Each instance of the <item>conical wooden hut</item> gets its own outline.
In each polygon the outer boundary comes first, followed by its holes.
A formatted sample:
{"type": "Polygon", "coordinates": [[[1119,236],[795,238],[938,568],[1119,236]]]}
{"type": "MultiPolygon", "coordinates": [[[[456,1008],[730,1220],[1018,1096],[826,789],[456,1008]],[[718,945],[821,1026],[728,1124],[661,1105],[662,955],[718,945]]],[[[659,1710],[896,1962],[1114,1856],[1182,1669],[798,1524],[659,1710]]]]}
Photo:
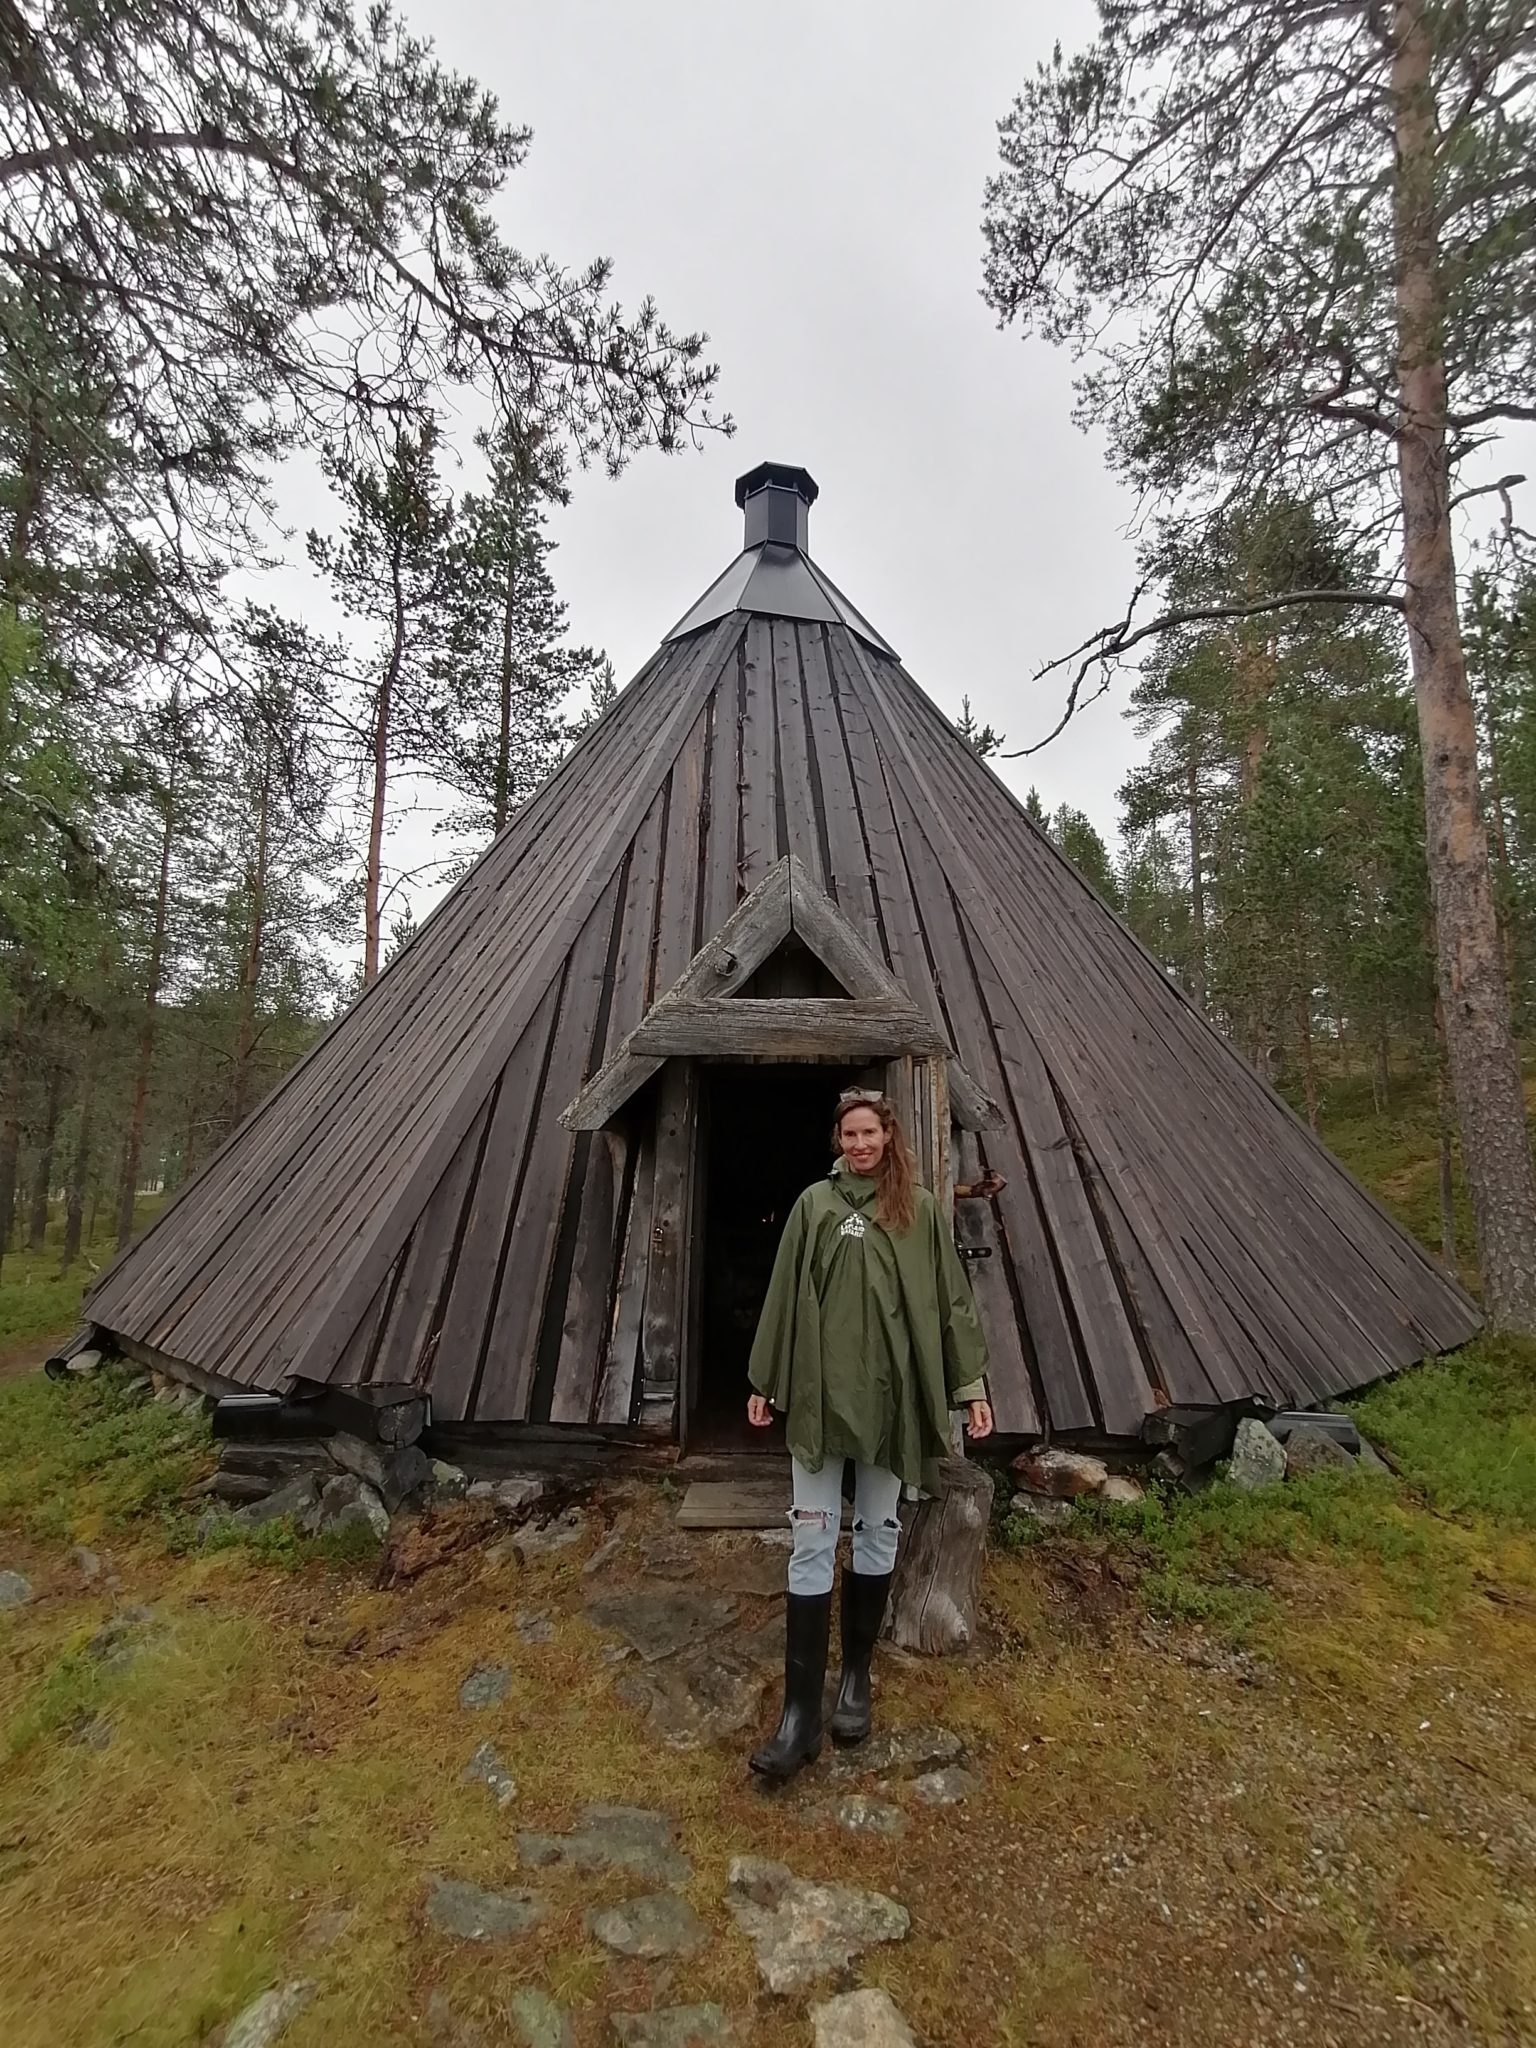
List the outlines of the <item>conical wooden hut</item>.
{"type": "Polygon", "coordinates": [[[1478,1322],[1473,1306],[1225,1042],[1033,823],[810,556],[806,531],[817,488],[804,470],[765,463],[738,482],[744,549],[393,963],[97,1285],[86,1313],[133,1355],[211,1389],[415,1385],[430,1392],[434,1422],[498,1433],[560,1430],[721,1445],[739,1433],[746,1349],[786,1206],[829,1162],[829,1105],[849,1079],[883,1082],[905,1105],[926,1179],[941,1193],[995,1170],[1006,1188],[953,1210],[988,1338],[998,1429],[1015,1438],[1136,1439],[1159,1409],[1314,1404],[1465,1341],[1478,1322]]]}

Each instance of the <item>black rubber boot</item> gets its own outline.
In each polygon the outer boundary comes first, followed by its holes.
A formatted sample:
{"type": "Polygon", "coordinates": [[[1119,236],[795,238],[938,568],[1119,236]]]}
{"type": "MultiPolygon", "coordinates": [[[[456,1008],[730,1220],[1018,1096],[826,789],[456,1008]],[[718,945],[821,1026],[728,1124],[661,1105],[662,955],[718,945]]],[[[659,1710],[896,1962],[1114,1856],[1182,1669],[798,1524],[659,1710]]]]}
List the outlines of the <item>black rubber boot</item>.
{"type": "Polygon", "coordinates": [[[871,1723],[871,1660],[884,1618],[892,1574],[868,1574],[845,1571],[842,1581],[842,1666],[839,1696],[829,1725],[833,1740],[840,1743],[856,1743],[869,1737],[871,1723]]]}
{"type": "Polygon", "coordinates": [[[749,1757],[752,1771],[782,1782],[819,1755],[823,1738],[823,1690],[825,1685],[832,1593],[810,1595],[790,1593],[786,1595],[786,1645],[784,1700],[780,1726],[769,1742],[749,1757]]]}

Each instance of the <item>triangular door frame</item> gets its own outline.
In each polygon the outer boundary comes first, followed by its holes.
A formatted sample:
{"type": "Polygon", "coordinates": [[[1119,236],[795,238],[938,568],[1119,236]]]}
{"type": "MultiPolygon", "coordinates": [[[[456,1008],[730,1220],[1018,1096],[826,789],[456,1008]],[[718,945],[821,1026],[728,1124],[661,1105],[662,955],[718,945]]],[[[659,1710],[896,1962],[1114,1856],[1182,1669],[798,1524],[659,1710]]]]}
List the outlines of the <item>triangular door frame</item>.
{"type": "Polygon", "coordinates": [[[558,1121],[569,1130],[600,1130],[669,1057],[711,1056],[794,1059],[814,1050],[842,1055],[850,1061],[910,1054],[946,1057],[951,1113],[962,1129],[995,1128],[1000,1113],[960,1064],[943,1031],[923,1013],[831,899],[813,882],[795,856],[785,856],[745,899],[563,1112],[558,1121]],[[735,994],[793,933],[848,993],[846,998],[742,999],[735,994]]]}

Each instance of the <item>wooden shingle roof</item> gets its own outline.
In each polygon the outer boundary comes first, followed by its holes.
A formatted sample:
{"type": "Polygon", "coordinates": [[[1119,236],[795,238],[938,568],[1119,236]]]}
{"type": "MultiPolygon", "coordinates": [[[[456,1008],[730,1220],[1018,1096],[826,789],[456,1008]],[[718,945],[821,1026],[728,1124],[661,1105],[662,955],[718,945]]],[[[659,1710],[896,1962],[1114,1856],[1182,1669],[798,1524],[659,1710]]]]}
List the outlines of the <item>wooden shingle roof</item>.
{"type": "Polygon", "coordinates": [[[1263,1397],[1286,1405],[1330,1397],[1467,1339],[1476,1309],[1207,1023],[862,622],[729,609],[672,637],[378,979],[98,1284],[85,1311],[100,1326],[237,1385],[278,1388],[290,1378],[426,1383],[440,1421],[632,1422],[655,1376],[663,1178],[685,1140],[666,1101],[640,1094],[613,1131],[566,1129],[560,1116],[773,866],[791,854],[999,1110],[996,1127],[962,1134],[961,1166],[998,1168],[1008,1187],[963,1227],[994,1254],[971,1268],[992,1354],[992,1392],[1001,1430],[1133,1435],[1155,1406],[1263,1397]]]}

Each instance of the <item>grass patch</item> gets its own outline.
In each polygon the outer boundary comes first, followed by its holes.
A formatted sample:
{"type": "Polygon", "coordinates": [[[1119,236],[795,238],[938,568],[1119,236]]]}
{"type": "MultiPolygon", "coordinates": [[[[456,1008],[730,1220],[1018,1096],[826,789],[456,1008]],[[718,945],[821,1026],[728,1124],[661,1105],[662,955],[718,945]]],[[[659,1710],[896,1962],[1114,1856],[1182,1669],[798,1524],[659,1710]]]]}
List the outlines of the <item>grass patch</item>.
{"type": "Polygon", "coordinates": [[[1352,1407],[1363,1431],[1389,1451],[1412,1484],[1435,1507],[1445,1512],[1479,1514],[1536,1529],[1536,1341],[1487,1335],[1450,1358],[1425,1365],[1369,1392],[1352,1407]]]}
{"type": "Polygon", "coordinates": [[[20,1527],[35,1540],[82,1540],[156,1510],[170,1508],[207,1466],[209,1437],[206,1421],[196,1411],[170,1410],[131,1390],[130,1374],[109,1369],[89,1379],[56,1383],[37,1373],[0,1384],[0,1519],[20,1527]]]}

